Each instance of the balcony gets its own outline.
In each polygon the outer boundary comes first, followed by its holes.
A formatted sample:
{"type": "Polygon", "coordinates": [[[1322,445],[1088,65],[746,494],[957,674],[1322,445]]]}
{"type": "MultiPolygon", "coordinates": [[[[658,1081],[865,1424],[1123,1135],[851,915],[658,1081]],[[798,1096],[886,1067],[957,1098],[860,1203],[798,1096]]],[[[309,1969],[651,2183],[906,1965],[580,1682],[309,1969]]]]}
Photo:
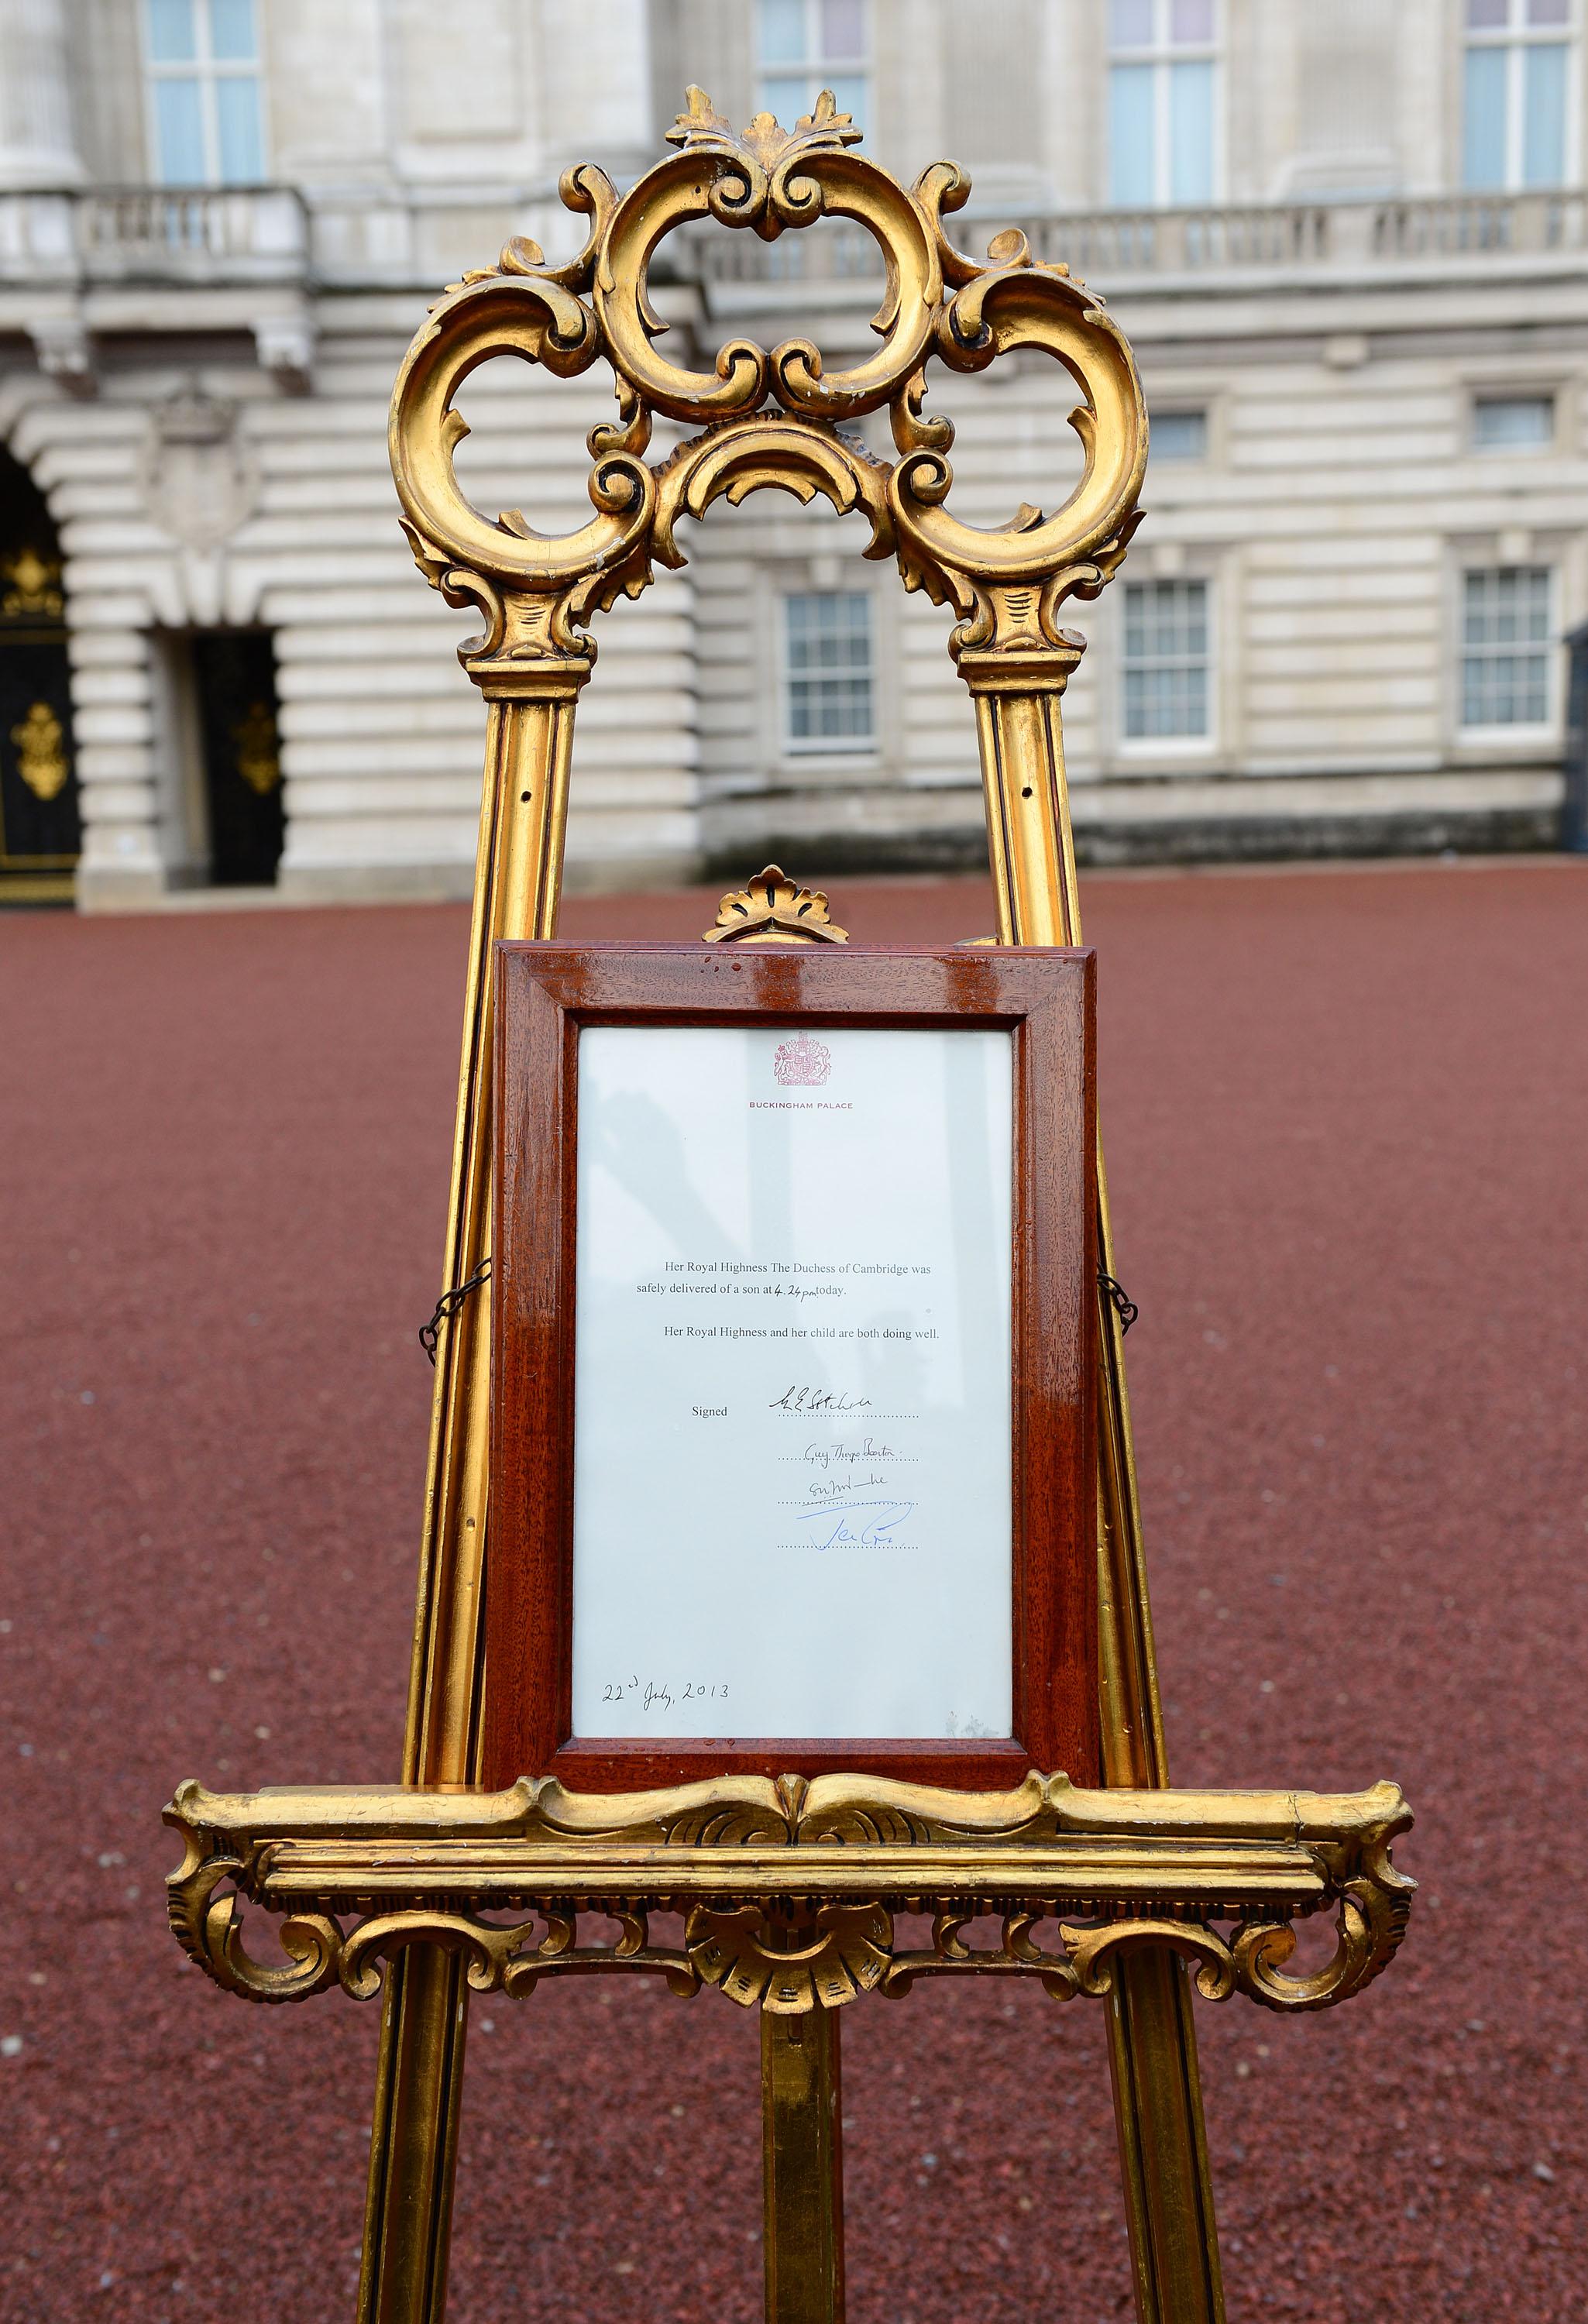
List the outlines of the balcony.
{"type": "MultiPolygon", "coordinates": [[[[1035,256],[1110,290],[1241,289],[1469,279],[1476,263],[1507,262],[1519,273],[1579,272],[1588,242],[1588,195],[1575,189],[1514,194],[1477,193],[1138,211],[1111,210],[1013,216],[977,206],[947,222],[960,248],[981,252],[992,233],[1012,224],[1024,228],[1035,256]]],[[[780,285],[799,285],[801,300],[815,288],[835,304],[880,294],[883,272],[875,244],[861,226],[838,220],[765,245],[749,235],[696,228],[690,239],[689,266],[715,312],[783,301],[780,285]]]]}
{"type": "Polygon", "coordinates": [[[65,289],[143,283],[169,286],[303,282],[308,271],[309,237],[304,204],[296,190],[286,188],[155,188],[146,186],[73,191],[33,191],[0,194],[0,280],[10,287],[31,283],[65,289]]]}

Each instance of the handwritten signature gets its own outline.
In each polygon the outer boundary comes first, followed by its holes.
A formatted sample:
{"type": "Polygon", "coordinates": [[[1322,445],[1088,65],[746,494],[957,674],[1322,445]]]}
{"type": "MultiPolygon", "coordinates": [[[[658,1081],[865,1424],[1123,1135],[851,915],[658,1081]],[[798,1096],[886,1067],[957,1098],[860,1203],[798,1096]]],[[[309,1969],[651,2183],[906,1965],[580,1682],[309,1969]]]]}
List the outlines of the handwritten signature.
{"type": "Polygon", "coordinates": [[[814,1443],[807,1445],[802,1455],[805,1462],[825,1471],[836,1465],[841,1471],[845,1464],[850,1464],[851,1475],[855,1463],[897,1460],[900,1458],[888,1443],[879,1443],[868,1434],[861,1444],[848,1445],[842,1443],[830,1446],[823,1446],[814,1443]]]}
{"type": "Polygon", "coordinates": [[[772,1399],[769,1408],[804,1413],[840,1413],[870,1408],[871,1399],[865,1397],[854,1397],[810,1386],[790,1386],[779,1399],[772,1399]]]}
{"type": "Polygon", "coordinates": [[[806,1537],[821,1552],[836,1545],[892,1546],[894,1530],[911,1515],[917,1504],[911,1500],[878,1499],[825,1505],[799,1514],[796,1522],[814,1528],[806,1537]]]}

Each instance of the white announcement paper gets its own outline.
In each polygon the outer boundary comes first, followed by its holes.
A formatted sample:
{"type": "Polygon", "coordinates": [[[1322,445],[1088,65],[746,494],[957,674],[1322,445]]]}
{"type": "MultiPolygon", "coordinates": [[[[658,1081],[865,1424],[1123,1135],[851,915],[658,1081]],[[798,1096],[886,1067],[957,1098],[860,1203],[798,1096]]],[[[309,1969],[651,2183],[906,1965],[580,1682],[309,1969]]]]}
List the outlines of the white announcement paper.
{"type": "Polygon", "coordinates": [[[573,1730],[578,1737],[1007,1738],[1011,1687],[1011,1063],[1010,1035],[997,1031],[650,1028],[586,1028],[579,1041],[573,1681],[573,1730]]]}

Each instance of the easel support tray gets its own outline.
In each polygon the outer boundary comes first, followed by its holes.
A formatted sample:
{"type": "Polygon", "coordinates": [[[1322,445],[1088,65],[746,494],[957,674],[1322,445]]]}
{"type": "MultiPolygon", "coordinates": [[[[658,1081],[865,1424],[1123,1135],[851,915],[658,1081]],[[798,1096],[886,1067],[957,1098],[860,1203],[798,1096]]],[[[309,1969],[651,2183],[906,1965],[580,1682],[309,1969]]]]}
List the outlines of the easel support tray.
{"type": "Polygon", "coordinates": [[[740,2004],[793,2015],[877,1990],[899,1996],[923,1974],[1035,1975],[1053,1997],[1108,1995],[1122,1954],[1163,1947],[1186,1959],[1205,1999],[1237,1994],[1276,2010],[1310,2012],[1352,1997],[1389,1964],[1405,1932],[1415,1883],[1392,1864],[1391,1846],[1413,1819],[1393,1783],[1358,1793],[1089,1789],[1034,1771],[1005,1793],[963,1793],[869,1775],[735,1776],[629,1794],[574,1793],[553,1777],[526,1777],[502,1790],[310,1786],[223,1794],[187,1781],[163,1813],[187,1847],[169,1882],[171,1930],[192,1960],[224,1990],[260,2002],[300,2000],[336,1986],[357,1999],[380,1992],[386,1966],[409,1944],[439,1944],[462,1952],[474,1989],[522,1996],[551,1974],[658,1973],[684,1996],[713,1984],[740,2004]],[[1334,1956],[1308,1973],[1288,1973],[1297,1920],[1334,1913],[1334,1956]],[[281,1914],[282,1962],[261,1963],[244,1947],[243,1901],[281,1914]],[[683,1915],[677,1940],[652,1939],[651,1914],[683,1915]],[[898,1917],[930,1916],[920,1941],[898,1917]]]}

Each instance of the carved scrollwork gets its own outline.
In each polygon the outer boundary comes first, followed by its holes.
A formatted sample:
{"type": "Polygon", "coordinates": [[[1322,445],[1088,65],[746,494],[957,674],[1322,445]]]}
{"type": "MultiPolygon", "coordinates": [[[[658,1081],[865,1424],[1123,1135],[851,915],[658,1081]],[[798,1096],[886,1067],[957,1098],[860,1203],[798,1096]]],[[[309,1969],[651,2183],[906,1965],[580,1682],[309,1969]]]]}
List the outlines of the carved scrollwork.
{"type": "Polygon", "coordinates": [[[904,582],[958,613],[954,648],[1059,645],[1053,613],[1065,597],[1095,595],[1125,553],[1146,456],[1146,417],[1135,366],[1119,328],[1066,268],[1039,263],[1018,232],[995,236],[983,263],[955,249],[942,223],[971,190],[956,164],[937,163],[909,189],[855,147],[860,134],[826,91],[791,131],[761,114],[740,134],[694,88],[669,139],[679,148],[619,197],[600,170],[582,164],[561,180],[563,203],[592,222],[579,257],[555,267],[522,237],[448,290],[409,349],[394,393],[390,432],[393,473],[420,569],[454,602],[484,604],[489,627],[461,650],[469,664],[594,651],[581,632],[596,612],[648,586],[654,562],[680,565],[677,518],[771,486],[865,513],[872,527],[867,556],[897,558],[904,582]],[[770,350],[747,337],[726,339],[707,372],[686,367],[659,350],[667,326],[650,295],[651,263],[669,235],[709,222],[771,240],[827,217],[853,220],[874,238],[882,259],[886,288],[872,326],[882,344],[863,362],[831,369],[812,340],[796,337],[770,350]],[[453,400],[477,364],[505,352],[572,378],[603,357],[615,374],[621,420],[591,432],[590,521],[567,536],[546,538],[514,510],[490,520],[472,506],[457,483],[452,458],[467,429],[453,400]],[[969,526],[949,512],[951,422],[922,415],[929,363],[968,374],[1022,348],[1050,355],[1076,383],[1084,474],[1064,505],[1051,514],[1023,505],[1002,530],[969,526]],[[898,465],[875,459],[838,424],[889,407],[898,465]],[[656,469],[643,460],[655,412],[705,429],[656,469]]]}
{"type": "Polygon", "coordinates": [[[282,1966],[259,1962],[247,1953],[242,1942],[240,1900],[235,1886],[218,1894],[223,1883],[235,1883],[243,1869],[241,1858],[222,1848],[210,1846],[202,1833],[189,1831],[184,1860],[168,1880],[168,1920],[173,1934],[188,1956],[222,1989],[254,2002],[275,2003],[305,1999],[336,1981],[343,1942],[341,1923],[329,1914],[297,1914],[282,1922],[276,1935],[288,1961],[282,1966]]]}
{"type": "Polygon", "coordinates": [[[394,1953],[415,1942],[460,1950],[474,1990],[526,1995],[547,1975],[623,1971],[661,1974],[681,1994],[710,1983],[741,2004],[788,2014],[843,2005],[870,1990],[901,1996],[924,1974],[1035,1976],[1056,1998],[1105,1996],[1123,1953],[1162,1947],[1186,1958],[1205,1999],[1241,1994],[1270,2008],[1309,2012],[1357,1994],[1389,1961],[1404,1936],[1413,1885],[1390,1861],[1391,1845],[1411,1819],[1393,1784],[1354,1794],[1086,1791],[1034,1771],[1007,1793],[976,1794],[855,1776],[741,1776],[629,1795],[577,1794],[542,1776],[496,1794],[312,1791],[216,1796],[186,1784],[165,1813],[188,1845],[171,1883],[171,1923],[184,1949],[223,1988],[266,2002],[303,1998],[337,1983],[355,1999],[374,1996],[394,1953]],[[1334,1957],[1316,1973],[1286,1976],[1296,1920],[1334,1906],[1338,1921],[1334,1957]],[[259,1964],[242,1947],[242,1897],[279,1914],[285,1967],[259,1964]],[[652,1942],[649,1915],[661,1910],[687,1915],[682,1947],[652,1942]],[[897,1945],[897,1915],[932,1914],[929,1949],[897,1945]],[[580,1940],[581,1922],[615,1919],[617,1941],[580,1940]],[[997,1944],[967,1941],[996,1920],[997,1944]]]}

